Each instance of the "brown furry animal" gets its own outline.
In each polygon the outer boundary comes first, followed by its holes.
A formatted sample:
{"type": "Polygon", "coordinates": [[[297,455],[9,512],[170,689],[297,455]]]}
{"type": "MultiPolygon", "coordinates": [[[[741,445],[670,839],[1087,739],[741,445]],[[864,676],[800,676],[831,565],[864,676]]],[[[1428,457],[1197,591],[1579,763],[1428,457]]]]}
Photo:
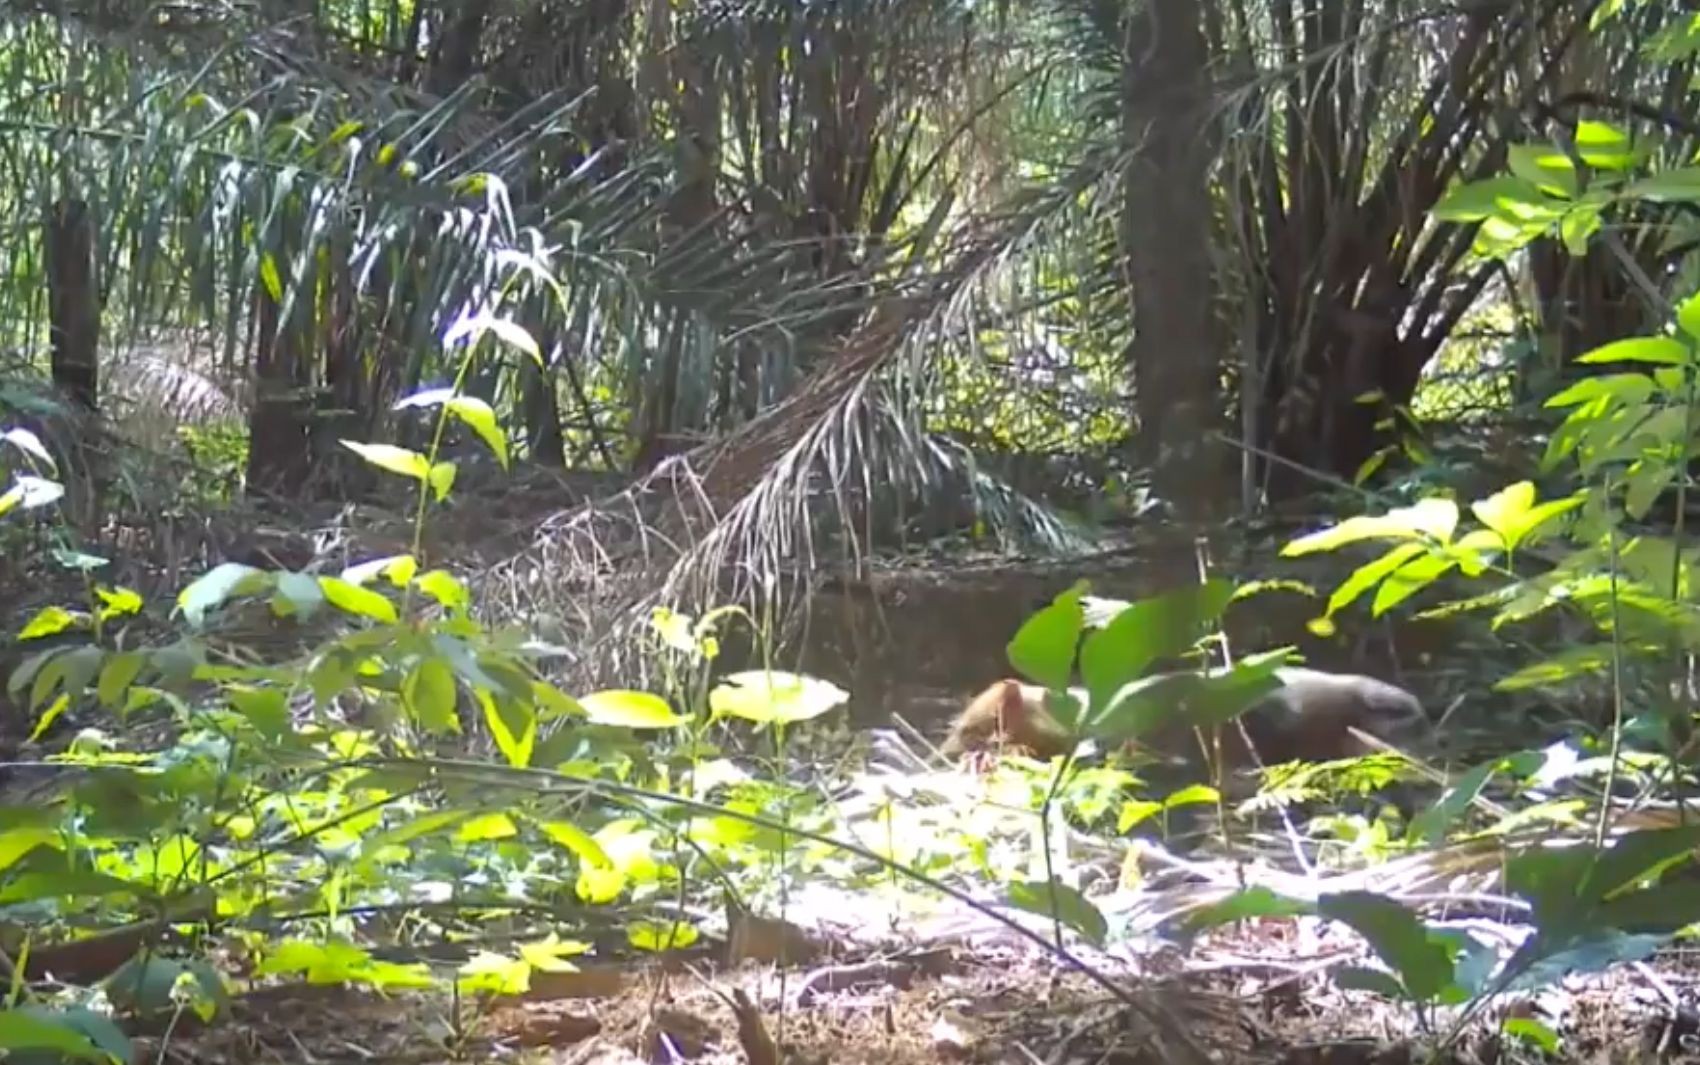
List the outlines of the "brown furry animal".
{"type": "MultiPolygon", "coordinates": [[[[1274,672],[1281,685],[1258,700],[1240,717],[1258,758],[1249,754],[1240,730],[1231,723],[1219,730],[1224,769],[1236,769],[1294,761],[1326,761],[1368,754],[1372,748],[1352,733],[1353,728],[1401,748],[1423,743],[1429,737],[1430,725],[1417,697],[1397,686],[1368,676],[1332,673],[1300,667],[1281,667],[1274,672]]],[[[1069,751],[1074,739],[1046,707],[1046,689],[1009,679],[996,682],[975,696],[957,717],[941,750],[950,756],[983,754],[1000,748],[1021,750],[1042,759],[1069,751]]],[[[1195,761],[1200,753],[1195,730],[1177,722],[1134,742],[1133,747],[1159,757],[1195,761]]],[[[1073,689],[1072,694],[1084,701],[1085,692],[1073,689]]]]}

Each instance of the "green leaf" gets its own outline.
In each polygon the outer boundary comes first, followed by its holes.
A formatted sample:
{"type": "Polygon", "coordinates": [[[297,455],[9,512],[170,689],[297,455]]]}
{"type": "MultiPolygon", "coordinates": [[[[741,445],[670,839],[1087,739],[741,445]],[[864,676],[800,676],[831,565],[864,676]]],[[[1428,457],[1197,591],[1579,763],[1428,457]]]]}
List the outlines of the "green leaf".
{"type": "Polygon", "coordinates": [[[484,713],[485,719],[499,750],[513,767],[522,768],[529,766],[536,742],[537,723],[535,714],[529,705],[510,699],[497,700],[483,690],[476,693],[484,713]]]}
{"type": "Polygon", "coordinates": [[[1194,911],[1184,922],[1187,930],[1195,932],[1238,921],[1262,917],[1292,917],[1312,913],[1312,907],[1303,901],[1278,895],[1267,887],[1258,886],[1239,891],[1194,911]]]}
{"type": "Polygon", "coordinates": [[[144,604],[140,594],[131,589],[123,587],[114,588],[98,587],[94,590],[103,605],[100,615],[102,622],[118,617],[133,616],[140,612],[144,604]]]}
{"type": "Polygon", "coordinates": [[[1439,221],[1466,223],[1482,221],[1520,207],[1543,206],[1548,202],[1536,185],[1520,178],[1507,175],[1453,186],[1434,206],[1432,213],[1439,221]]]}
{"type": "Polygon", "coordinates": [[[849,693],[831,682],[804,675],[777,671],[751,670],[728,675],[723,682],[709,693],[710,711],[716,716],[734,716],[759,724],[788,724],[811,720],[841,706],[849,700],[849,693]]]}
{"type": "Polygon", "coordinates": [[[412,450],[386,444],[368,444],[341,438],[340,443],[360,456],[369,463],[382,469],[419,481],[425,481],[431,472],[431,465],[426,457],[412,450]]]}
{"type": "Polygon", "coordinates": [[[486,314],[479,314],[465,317],[455,323],[445,335],[444,346],[451,347],[469,337],[475,344],[486,333],[494,334],[500,341],[525,353],[540,367],[544,365],[541,350],[536,341],[526,329],[513,321],[486,314]]]}
{"type": "Polygon", "coordinates": [[[637,729],[655,729],[674,728],[684,724],[686,719],[674,712],[665,699],[649,693],[631,690],[613,689],[593,693],[578,700],[589,721],[595,724],[637,729]]]}
{"type": "Polygon", "coordinates": [[[259,266],[261,282],[271,300],[275,303],[281,303],[284,297],[283,286],[279,269],[275,258],[269,251],[262,254],[259,266]]]}
{"type": "Polygon", "coordinates": [[[1516,550],[1533,533],[1549,522],[1582,505],[1586,497],[1582,493],[1536,506],[1536,489],[1532,482],[1524,481],[1511,485],[1490,497],[1471,503],[1471,511],[1478,521],[1498,535],[1508,550],[1516,550]]]}
{"type": "Polygon", "coordinates": [[[1410,1001],[1410,995],[1396,977],[1383,971],[1362,966],[1346,964],[1332,970],[1333,981],[1343,990],[1366,991],[1394,1001],[1410,1001]]]}
{"type": "Polygon", "coordinates": [[[1686,167],[1666,170],[1630,184],[1624,191],[1625,197],[1652,200],[1656,202],[1689,202],[1700,201],[1700,167],[1686,167]]]}
{"type": "Polygon", "coordinates": [[[1378,558],[1356,569],[1331,595],[1324,615],[1330,617],[1356,600],[1368,589],[1377,585],[1390,574],[1427,550],[1426,545],[1420,542],[1405,542],[1394,546],[1378,558]]]}
{"type": "Polygon", "coordinates": [[[570,822],[554,820],[536,822],[537,827],[553,842],[571,853],[586,865],[599,868],[612,868],[612,861],[597,841],[588,833],[570,822]]]}
{"type": "Polygon", "coordinates": [[[7,1050],[7,1060],[18,1065],[55,1065],[66,1058],[95,1062],[117,1062],[129,1065],[134,1061],[134,1051],[127,1037],[108,1018],[82,1007],[58,1010],[32,1003],[0,1012],[0,1048],[7,1050]]]}
{"type": "Polygon", "coordinates": [[[19,631],[16,638],[21,642],[59,634],[73,628],[88,628],[91,620],[87,613],[70,611],[60,606],[50,605],[37,612],[19,631]]]}
{"type": "Polygon", "coordinates": [[[385,576],[397,589],[406,587],[417,571],[417,560],[410,554],[402,554],[383,557],[346,568],[341,575],[342,579],[354,585],[364,586],[379,576],[385,576]]]}
{"type": "Polygon", "coordinates": [[[141,652],[127,651],[113,654],[107,657],[101,669],[96,687],[97,698],[102,706],[111,709],[117,708],[128,690],[139,675],[147,660],[141,652]]]}
{"type": "Polygon", "coordinates": [[[666,923],[646,921],[638,921],[628,926],[628,940],[632,946],[640,950],[654,952],[687,948],[696,942],[700,934],[694,925],[684,921],[666,923]]]}
{"type": "Polygon", "coordinates": [[[402,703],[411,719],[420,727],[432,734],[456,733],[461,729],[456,711],[457,691],[453,672],[443,660],[434,657],[421,660],[404,678],[402,686],[402,703]]]}
{"type": "Polygon", "coordinates": [[[1690,361],[1687,347],[1674,338],[1660,336],[1628,338],[1608,343],[1577,357],[1576,362],[1586,364],[1606,364],[1620,362],[1627,362],[1677,366],[1683,365],[1690,361]]]}
{"type": "Polygon", "coordinates": [[[1233,597],[1233,583],[1219,578],[1133,603],[1107,624],[1088,635],[1080,651],[1081,676],[1089,691],[1091,706],[1101,706],[1113,693],[1142,673],[1155,661],[1181,654],[1193,647],[1206,625],[1217,621],[1233,597]]]}
{"type": "Polygon", "coordinates": [[[1414,913],[1389,898],[1363,890],[1320,895],[1317,906],[1319,915],[1347,924],[1364,937],[1381,961],[1398,974],[1406,991],[1418,1002],[1434,1002],[1453,981],[1454,964],[1446,946],[1431,939],[1427,928],[1414,913]]]}
{"type": "Polygon", "coordinates": [[[1107,921],[1101,911],[1076,889],[1055,880],[1047,881],[1020,881],[1009,884],[1007,888],[1007,898],[1012,905],[1028,912],[1055,919],[1080,934],[1096,947],[1105,943],[1108,931],[1107,921]]]}
{"type": "Polygon", "coordinates": [[[1536,1018],[1524,1016],[1510,1016],[1502,1022],[1502,1031],[1512,1039],[1532,1045],[1538,1051],[1546,1055],[1556,1057],[1561,1050],[1561,1040],[1556,1032],[1536,1018]]]}
{"type": "Polygon", "coordinates": [[[1448,786],[1439,799],[1430,807],[1413,818],[1407,830],[1407,839],[1420,840],[1431,845],[1438,845],[1443,839],[1446,832],[1471,805],[1489,780],[1501,766],[1498,759],[1476,766],[1448,786]]]}
{"type": "Polygon", "coordinates": [[[260,688],[244,686],[231,686],[224,691],[232,706],[250,722],[261,735],[270,740],[276,740],[289,733],[291,724],[286,695],[283,690],[276,688],[260,688]]]}
{"type": "Polygon", "coordinates": [[[26,825],[0,831],[0,872],[9,869],[36,849],[44,846],[59,850],[60,840],[58,832],[46,826],[26,825]]]}
{"type": "Polygon", "coordinates": [[[1700,340],[1700,293],[1696,293],[1681,302],[1676,309],[1676,317],[1679,328],[1692,340],[1700,340]]]}
{"type": "Polygon", "coordinates": [[[310,618],[325,605],[326,597],[313,576],[301,573],[290,572],[277,575],[276,590],[270,603],[275,616],[286,617],[310,618]]]}
{"type": "Polygon", "coordinates": [[[436,500],[440,502],[447,498],[456,479],[458,467],[454,462],[440,462],[431,465],[427,471],[426,478],[436,500]]]}
{"type": "Polygon", "coordinates": [[[1415,540],[1427,537],[1444,543],[1449,541],[1458,520],[1458,508],[1454,501],[1440,497],[1429,497],[1409,507],[1398,508],[1379,516],[1356,516],[1338,524],[1301,537],[1287,544],[1281,552],[1283,557],[1293,557],[1316,552],[1335,550],[1354,543],[1377,539],[1415,540]]]}
{"type": "Polygon", "coordinates": [[[64,485],[35,476],[34,475],[15,475],[13,486],[0,499],[0,517],[17,507],[28,510],[46,507],[56,502],[65,495],[64,485]]]}
{"type": "Polygon", "coordinates": [[[346,613],[369,618],[387,624],[395,624],[400,620],[395,607],[390,600],[378,592],[352,584],[337,577],[319,576],[317,581],[327,600],[346,613]]]}
{"type": "Polygon", "coordinates": [[[417,580],[417,587],[450,611],[463,611],[469,608],[471,600],[470,592],[467,587],[446,570],[434,569],[420,576],[417,580]]]}
{"type": "Polygon", "coordinates": [[[50,470],[56,470],[57,466],[52,456],[35,433],[25,428],[17,427],[0,432],[0,441],[9,444],[40,462],[50,470]]]}
{"type": "Polygon", "coordinates": [[[1007,646],[1009,660],[1019,673],[1050,689],[1062,689],[1067,687],[1073,668],[1079,638],[1084,626],[1084,611],[1081,600],[1089,587],[1085,581],[1056,596],[1052,603],[1028,619],[1007,646]]]}
{"type": "Polygon", "coordinates": [[[483,400],[475,396],[462,395],[451,398],[447,404],[448,410],[475,432],[497,458],[504,470],[509,466],[508,440],[499,425],[493,408],[483,400]]]}
{"type": "Polygon", "coordinates": [[[271,576],[253,567],[238,563],[227,562],[221,564],[186,587],[178,597],[176,605],[191,625],[198,628],[203,624],[207,611],[221,605],[232,597],[257,593],[270,587],[272,583],[271,576]]]}

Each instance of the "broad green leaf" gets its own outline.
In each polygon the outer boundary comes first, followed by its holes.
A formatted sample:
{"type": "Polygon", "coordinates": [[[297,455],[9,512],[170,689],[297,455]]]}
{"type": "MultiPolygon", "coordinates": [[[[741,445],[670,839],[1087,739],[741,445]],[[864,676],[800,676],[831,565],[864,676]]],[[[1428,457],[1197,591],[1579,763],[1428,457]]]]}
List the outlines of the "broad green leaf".
{"type": "Polygon", "coordinates": [[[1379,516],[1356,516],[1336,525],[1301,537],[1287,544],[1281,552],[1283,557],[1291,557],[1322,551],[1331,551],[1350,544],[1373,539],[1392,539],[1411,540],[1426,536],[1444,543],[1450,540],[1459,516],[1456,502],[1445,498],[1430,496],[1409,507],[1398,508],[1379,516]]]}
{"type": "Polygon", "coordinates": [[[520,995],[529,990],[532,968],[525,960],[488,951],[480,950],[457,970],[457,985],[463,993],[487,993],[501,995],[520,995]]]}
{"type": "Polygon", "coordinates": [[[563,692],[557,687],[545,681],[533,681],[531,692],[534,703],[540,710],[540,721],[547,722],[564,717],[585,717],[585,710],[577,700],[563,692]]]}
{"type": "Polygon", "coordinates": [[[478,691],[476,695],[484,712],[485,719],[499,750],[512,766],[519,768],[528,767],[535,747],[537,728],[536,716],[529,705],[510,699],[497,700],[484,691],[478,691]]]}
{"type": "Polygon", "coordinates": [[[574,972],[578,967],[563,959],[588,953],[592,948],[592,944],[576,940],[561,940],[552,932],[543,939],[520,943],[518,947],[520,956],[534,969],[547,972],[574,972]]]}
{"type": "Polygon", "coordinates": [[[452,611],[463,611],[469,608],[471,600],[468,588],[445,569],[434,569],[418,577],[417,586],[444,607],[452,611]]]}
{"type": "Polygon", "coordinates": [[[9,869],[37,848],[45,846],[59,849],[60,841],[59,833],[52,828],[38,825],[27,825],[0,831],[0,872],[9,869]]]}
{"type": "Polygon", "coordinates": [[[1536,505],[1536,490],[1533,482],[1523,481],[1512,485],[1489,497],[1471,504],[1472,513],[1484,525],[1499,535],[1508,550],[1516,550],[1531,535],[1547,523],[1580,506],[1586,497],[1582,493],[1536,505]]]}
{"type": "Polygon", "coordinates": [[[1371,615],[1378,618],[1406,599],[1428,587],[1458,565],[1456,557],[1431,555],[1414,559],[1399,568],[1382,581],[1372,602],[1371,615]]]}
{"type": "Polygon", "coordinates": [[[16,427],[0,432],[0,441],[9,444],[40,462],[51,471],[56,471],[57,465],[51,454],[42,443],[36,433],[24,428],[16,427]]]}
{"type": "Polygon", "coordinates": [[[507,438],[499,426],[495,412],[488,403],[477,397],[462,394],[451,399],[447,405],[451,413],[473,430],[498,459],[504,470],[509,466],[509,454],[507,438]]]}
{"type": "Polygon", "coordinates": [[[1544,401],[1543,406],[1555,409],[1560,407],[1602,403],[1608,401],[1626,405],[1634,405],[1648,402],[1655,390],[1655,382],[1642,372],[1621,373],[1589,377],[1575,383],[1544,401]]]}
{"type": "Polygon", "coordinates": [[[676,921],[669,923],[638,921],[628,926],[628,941],[639,950],[655,952],[687,948],[696,942],[700,934],[694,925],[684,921],[676,921]]]}
{"type": "Polygon", "coordinates": [[[1501,1029],[1504,1034],[1515,1040],[1529,1044],[1540,1053],[1555,1058],[1559,1055],[1562,1045],[1560,1037],[1554,1030],[1536,1018],[1527,1016],[1507,1016],[1502,1023],[1501,1029]]]}
{"type": "Polygon", "coordinates": [[[1398,974],[1404,987],[1416,1001],[1434,1002],[1454,979],[1454,964],[1446,945],[1435,942],[1418,916],[1390,898],[1364,891],[1320,895],[1317,905],[1319,915],[1347,924],[1364,937],[1381,961],[1398,974]]]}
{"type": "Polygon", "coordinates": [[[1431,212],[1437,220],[1462,223],[1479,222],[1503,213],[1509,209],[1521,206],[1544,205],[1546,199],[1535,185],[1517,177],[1506,175],[1455,186],[1442,196],[1431,212]]]}
{"type": "Polygon", "coordinates": [[[95,592],[103,605],[100,614],[102,622],[117,617],[133,616],[140,612],[144,604],[142,597],[134,590],[124,587],[111,588],[105,587],[96,587],[95,592]]]}
{"type": "Polygon", "coordinates": [[[1689,202],[1700,201],[1700,167],[1686,167],[1666,170],[1630,184],[1623,192],[1626,197],[1652,200],[1658,202],[1689,202]]]}
{"type": "Polygon", "coordinates": [[[492,333],[502,342],[523,352],[539,365],[544,365],[541,350],[536,341],[526,329],[514,322],[483,313],[463,317],[454,324],[444,336],[444,347],[451,347],[469,338],[475,343],[486,333],[492,333]]]}
{"type": "Polygon", "coordinates": [[[589,721],[595,724],[637,729],[659,729],[679,727],[686,719],[677,714],[663,698],[649,693],[633,690],[613,689],[592,693],[577,700],[589,721]]]}
{"type": "Polygon", "coordinates": [[[1577,357],[1576,362],[1587,364],[1606,364],[1618,362],[1630,362],[1677,366],[1690,362],[1687,347],[1674,338],[1658,336],[1629,338],[1608,343],[1577,357]]]}
{"type": "Polygon", "coordinates": [[[1500,768],[1501,762],[1497,759],[1476,766],[1450,784],[1434,804],[1413,818],[1407,830],[1407,839],[1420,840],[1431,845],[1438,845],[1444,838],[1445,833],[1471,805],[1492,776],[1500,768]]]}
{"type": "Polygon", "coordinates": [[[1233,597],[1233,585],[1227,580],[1214,579],[1202,584],[1187,586],[1134,603],[1101,628],[1089,633],[1082,646],[1079,657],[1082,678],[1090,693],[1092,705],[1101,705],[1111,694],[1142,673],[1155,661],[1181,654],[1191,648],[1203,632],[1204,627],[1218,620],[1233,597]]]}
{"type": "Polygon", "coordinates": [[[101,669],[96,687],[97,698],[102,706],[112,710],[119,707],[126,693],[139,675],[147,660],[141,652],[126,651],[113,654],[107,657],[101,669]]]}
{"type": "Polygon", "coordinates": [[[666,607],[657,607],[652,611],[650,627],[661,639],[663,644],[671,649],[685,653],[694,653],[698,650],[690,615],[676,612],[666,607]]]}
{"type": "Polygon", "coordinates": [[[221,605],[232,597],[256,593],[270,587],[271,576],[251,566],[226,561],[189,585],[180,593],[176,605],[191,625],[198,628],[203,624],[207,611],[221,605]]]}
{"type": "Polygon", "coordinates": [[[259,267],[261,281],[270,299],[275,303],[282,303],[284,296],[283,285],[278,265],[274,256],[269,251],[262,254],[259,267]]]}
{"type": "Polygon", "coordinates": [[[1056,597],[1052,603],[1032,616],[1023,624],[1007,646],[1009,661],[1021,674],[1050,689],[1061,689],[1067,686],[1072,672],[1079,638],[1084,626],[1084,611],[1081,600],[1088,590],[1088,584],[1082,581],[1056,597]]]}
{"type": "Polygon", "coordinates": [[[340,443],[360,456],[369,463],[382,469],[420,481],[427,480],[432,466],[426,457],[414,451],[388,444],[369,444],[342,438],[340,443]]]}
{"type": "Polygon", "coordinates": [[[709,698],[711,712],[717,716],[734,716],[760,724],[788,724],[811,720],[841,706],[848,701],[849,693],[831,682],[799,674],[778,671],[752,670],[727,675],[723,682],[711,691],[709,698]]]}
{"type": "Polygon", "coordinates": [[[399,618],[394,604],[380,593],[355,585],[336,577],[321,576],[316,579],[328,602],[347,613],[372,619],[387,624],[396,624],[399,618]]]}
{"type": "Polygon", "coordinates": [[[572,823],[558,820],[536,822],[536,826],[552,841],[570,852],[586,865],[604,868],[612,868],[612,862],[601,846],[591,835],[572,823]]]}
{"type": "Polygon", "coordinates": [[[1390,574],[1427,550],[1422,542],[1405,542],[1394,546],[1381,556],[1354,571],[1331,595],[1326,610],[1326,615],[1331,616],[1357,600],[1368,589],[1377,585],[1390,574]]]}
{"type": "Polygon", "coordinates": [[[315,577],[305,573],[288,572],[278,574],[271,606],[275,616],[282,617],[310,618],[325,605],[326,597],[315,577]]]}
{"type": "Polygon", "coordinates": [[[402,684],[402,702],[411,719],[428,733],[436,735],[459,732],[460,724],[456,713],[457,691],[453,672],[445,662],[435,657],[422,659],[407,675],[402,684]]]}
{"type": "Polygon", "coordinates": [[[232,706],[250,722],[260,734],[270,740],[276,740],[290,732],[291,723],[286,694],[283,690],[276,688],[261,688],[246,686],[231,686],[226,689],[225,694],[232,706]]]}
{"type": "Polygon", "coordinates": [[[454,462],[438,462],[429,467],[426,478],[436,500],[440,502],[447,498],[456,479],[458,467],[454,462]]]}
{"type": "Polygon", "coordinates": [[[341,575],[343,580],[358,586],[365,586],[378,576],[384,576],[397,588],[404,588],[413,578],[417,570],[418,562],[411,554],[400,554],[375,559],[346,568],[341,575]]]}
{"type": "Polygon", "coordinates": [[[507,814],[497,811],[477,816],[463,822],[457,830],[456,838],[464,843],[486,841],[511,838],[518,835],[518,829],[507,814]]]}
{"type": "Polygon", "coordinates": [[[16,638],[20,642],[59,634],[73,628],[88,628],[91,620],[86,612],[73,612],[56,605],[50,605],[37,612],[19,631],[16,638]]]}
{"type": "Polygon", "coordinates": [[[1102,912],[1077,890],[1066,884],[1053,880],[1049,881],[1018,881],[1007,885],[1007,897],[1012,905],[1027,912],[1054,918],[1081,935],[1097,947],[1105,942],[1108,931],[1108,924],[1102,912]]]}
{"type": "Polygon", "coordinates": [[[45,1065],[69,1059],[93,1062],[115,1062],[130,1065],[135,1061],[134,1049],[122,1031],[107,1017],[82,1007],[58,1010],[32,1002],[13,1009],[0,1010],[0,1047],[7,1051],[7,1060],[25,1065],[45,1065]]]}
{"type": "Polygon", "coordinates": [[[1291,917],[1311,913],[1314,909],[1303,901],[1278,895],[1266,887],[1258,886],[1239,891],[1217,902],[1206,905],[1194,911],[1183,923],[1190,931],[1202,931],[1225,924],[1258,917],[1291,917]]]}
{"type": "Polygon", "coordinates": [[[0,495],[0,517],[17,507],[27,510],[40,508],[53,504],[64,496],[65,490],[62,484],[35,476],[22,474],[15,476],[13,485],[4,495],[0,495]]]}
{"type": "Polygon", "coordinates": [[[1700,340],[1700,293],[1696,293],[1681,302],[1676,309],[1676,317],[1679,328],[1692,340],[1700,340]]]}

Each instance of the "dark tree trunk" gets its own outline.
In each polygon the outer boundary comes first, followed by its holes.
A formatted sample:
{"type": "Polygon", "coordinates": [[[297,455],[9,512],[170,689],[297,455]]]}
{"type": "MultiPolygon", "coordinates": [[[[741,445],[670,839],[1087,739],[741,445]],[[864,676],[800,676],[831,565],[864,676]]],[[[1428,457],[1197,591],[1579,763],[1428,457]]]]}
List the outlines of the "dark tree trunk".
{"type": "Polygon", "coordinates": [[[1156,489],[1185,518],[1206,518],[1232,502],[1224,475],[1222,450],[1216,443],[1220,335],[1213,313],[1213,277],[1209,250],[1212,222],[1209,144],[1203,135],[1209,54],[1202,32],[1199,0],[1150,0],[1125,34],[1123,97],[1124,138],[1130,160],[1126,171],[1123,250],[1134,310],[1135,333],[1128,353],[1135,389],[1138,457],[1154,469],[1156,489]]]}
{"type": "Polygon", "coordinates": [[[46,225],[46,261],[48,280],[52,379],[56,387],[90,414],[97,410],[99,401],[98,349],[99,345],[100,297],[96,275],[93,221],[87,203],[79,199],[64,199],[52,206],[46,225]]]}
{"type": "Polygon", "coordinates": [[[255,394],[251,412],[247,481],[250,489],[286,496],[299,492],[306,483],[312,467],[307,419],[309,403],[301,376],[302,361],[297,350],[297,333],[280,319],[280,306],[262,286],[258,294],[257,342],[254,371],[255,394]]]}
{"type": "Polygon", "coordinates": [[[446,96],[452,93],[474,74],[485,27],[492,7],[492,0],[463,0],[443,27],[441,37],[432,51],[426,89],[435,95],[446,96]]]}

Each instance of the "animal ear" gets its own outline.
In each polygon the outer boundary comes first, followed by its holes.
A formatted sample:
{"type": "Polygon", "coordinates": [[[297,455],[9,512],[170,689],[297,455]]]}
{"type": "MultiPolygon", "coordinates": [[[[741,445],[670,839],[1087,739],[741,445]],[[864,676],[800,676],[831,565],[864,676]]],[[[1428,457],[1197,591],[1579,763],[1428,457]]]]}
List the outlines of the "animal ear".
{"type": "Polygon", "coordinates": [[[1006,679],[1003,683],[1000,705],[1000,713],[1005,721],[1018,721],[1024,712],[1023,698],[1020,685],[1018,681],[1006,679]]]}

